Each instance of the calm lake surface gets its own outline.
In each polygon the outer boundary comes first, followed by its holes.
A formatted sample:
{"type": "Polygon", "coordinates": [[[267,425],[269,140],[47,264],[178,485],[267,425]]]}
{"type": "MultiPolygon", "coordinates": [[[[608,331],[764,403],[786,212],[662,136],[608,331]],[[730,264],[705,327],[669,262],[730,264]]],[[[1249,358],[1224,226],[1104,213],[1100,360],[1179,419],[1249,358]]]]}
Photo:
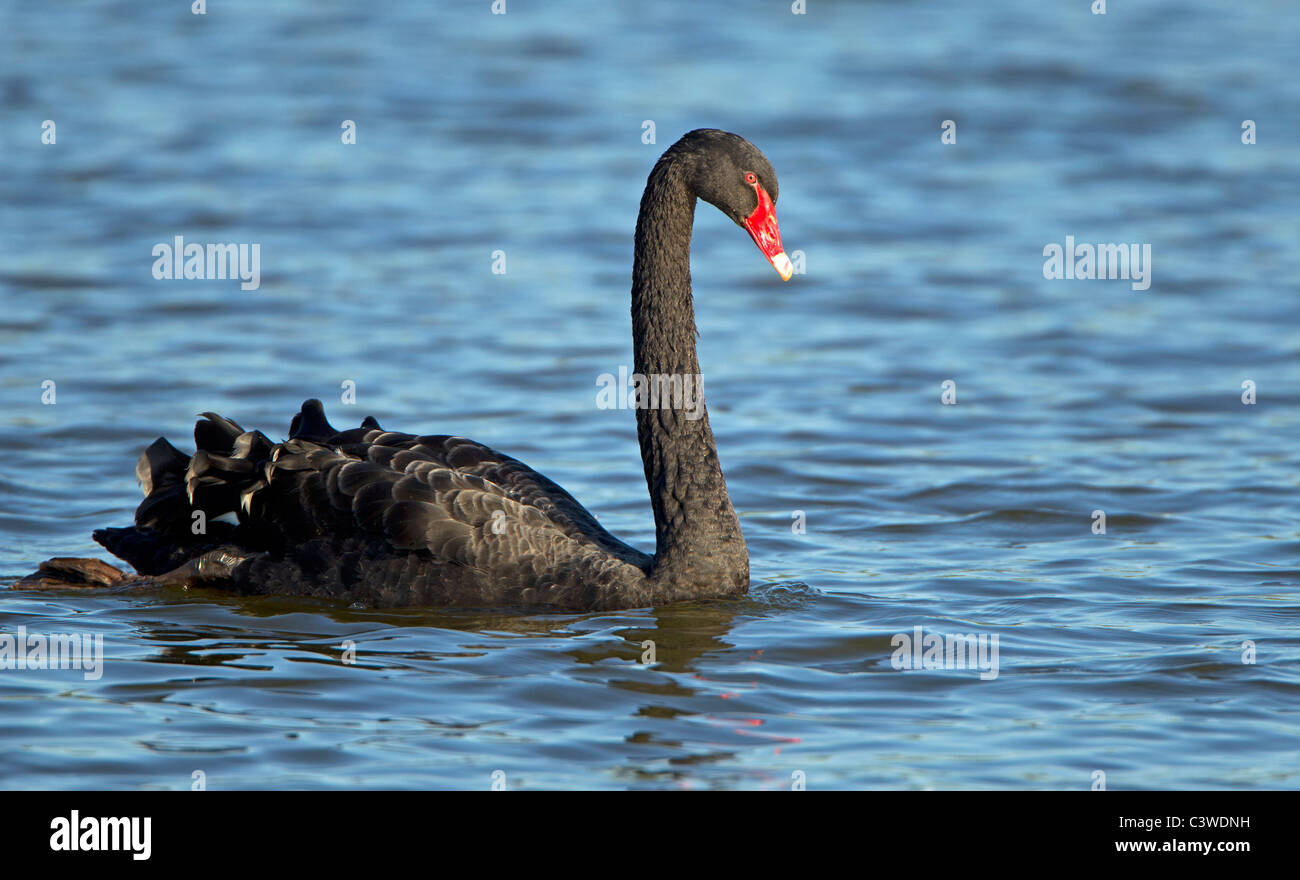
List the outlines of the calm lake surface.
{"type": "Polygon", "coordinates": [[[212,409],[280,439],[303,398],[321,397],[338,425],[373,415],[392,430],[464,434],[522,459],[567,488],[614,533],[647,550],[654,536],[631,412],[596,408],[596,377],[630,363],[631,236],[644,177],[661,151],[692,127],[733,129],[764,149],[780,176],[779,214],[787,250],[803,252],[806,271],[784,285],[742,231],[705,204],[696,222],[693,277],[711,419],[750,550],[754,586],[748,599],[602,614],[387,612],[176,591],[0,592],[0,632],[102,634],[102,678],[76,670],[0,670],[0,787],[189,789],[198,770],[209,788],[490,788],[580,788],[737,789],[840,788],[1090,788],[1103,772],[1107,788],[1300,788],[1300,169],[1300,87],[1293,71],[1300,24],[1292,2],[1153,2],[1090,15],[1087,2],[810,2],[800,17],[785,3],[515,2],[495,17],[488,3],[219,2],[197,17],[183,4],[19,2],[0,11],[0,579],[6,584],[52,555],[105,555],[91,529],[128,523],[138,499],[134,459],[159,434],[188,449],[195,413],[212,409]],[[154,280],[152,247],[180,235],[193,242],[259,242],[261,282],[154,280]],[[1076,241],[1151,245],[1150,282],[1045,279],[1043,248],[1076,241]],[[999,640],[996,678],[969,668],[896,671],[892,638],[915,629],[999,640]],[[340,144],[342,120],[356,122],[356,145],[340,144]],[[56,144],[41,144],[43,120],[56,122],[56,144]],[[956,122],[956,144],[941,144],[943,120],[956,122]]]}

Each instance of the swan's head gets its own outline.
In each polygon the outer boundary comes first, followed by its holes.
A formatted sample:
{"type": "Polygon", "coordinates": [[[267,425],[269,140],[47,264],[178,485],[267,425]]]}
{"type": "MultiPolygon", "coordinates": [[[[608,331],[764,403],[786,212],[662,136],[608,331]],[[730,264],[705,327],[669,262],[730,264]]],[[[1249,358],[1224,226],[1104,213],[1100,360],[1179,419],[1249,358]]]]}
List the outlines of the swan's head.
{"type": "Polygon", "coordinates": [[[691,156],[691,182],[699,198],[713,205],[746,230],[783,279],[788,281],[793,273],[793,267],[783,248],[775,210],[779,187],[772,165],[753,144],[738,135],[714,129],[698,129],[687,134],[670,149],[691,156]]]}

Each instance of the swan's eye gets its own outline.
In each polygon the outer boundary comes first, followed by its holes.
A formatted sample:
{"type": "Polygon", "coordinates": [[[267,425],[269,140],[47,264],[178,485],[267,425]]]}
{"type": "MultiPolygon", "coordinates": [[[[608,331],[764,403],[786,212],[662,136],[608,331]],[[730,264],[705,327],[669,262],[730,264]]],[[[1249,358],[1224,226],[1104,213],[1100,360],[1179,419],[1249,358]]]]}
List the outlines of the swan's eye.
{"type": "Polygon", "coordinates": [[[757,183],[757,179],[755,175],[751,172],[747,172],[745,175],[745,179],[748,184],[753,184],[757,183]]]}

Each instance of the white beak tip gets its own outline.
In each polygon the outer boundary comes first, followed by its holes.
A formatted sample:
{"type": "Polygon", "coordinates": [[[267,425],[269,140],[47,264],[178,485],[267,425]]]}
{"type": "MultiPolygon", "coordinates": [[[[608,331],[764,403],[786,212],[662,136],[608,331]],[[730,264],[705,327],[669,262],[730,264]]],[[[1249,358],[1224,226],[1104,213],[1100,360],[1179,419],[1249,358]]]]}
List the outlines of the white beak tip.
{"type": "Polygon", "coordinates": [[[789,281],[793,274],[793,267],[791,262],[787,255],[782,251],[771,257],[771,262],[773,266],[780,275],[784,281],[789,281]]]}

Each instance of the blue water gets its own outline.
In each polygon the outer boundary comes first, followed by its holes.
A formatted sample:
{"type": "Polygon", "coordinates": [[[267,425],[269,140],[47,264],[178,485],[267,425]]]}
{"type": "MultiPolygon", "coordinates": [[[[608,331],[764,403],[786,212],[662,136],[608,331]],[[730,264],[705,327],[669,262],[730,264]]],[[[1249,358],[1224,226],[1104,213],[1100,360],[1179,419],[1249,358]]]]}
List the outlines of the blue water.
{"type": "Polygon", "coordinates": [[[483,2],[218,2],[196,17],[182,4],[15,2],[0,12],[0,578],[20,577],[50,555],[103,555],[90,530],[128,522],[137,500],[134,459],[159,434],[186,448],[195,413],[212,409],[280,438],[303,398],[322,397],[339,424],[373,414],[394,430],[464,434],[523,459],[567,488],[615,533],[648,550],[654,534],[630,412],[595,408],[596,376],[630,363],[631,234],[644,177],[660,152],[686,130],[707,125],[740,132],[766,152],[779,174],[785,247],[803,251],[807,271],[783,285],[742,232],[706,205],[697,214],[693,275],[711,420],[750,550],[754,584],[748,599],[593,615],[397,613],[179,591],[5,592],[0,632],[103,634],[103,678],[72,670],[0,670],[0,787],[187,789],[201,770],[209,788],[491,787],[495,770],[508,788],[789,788],[799,772],[809,788],[1090,788],[1101,770],[1110,789],[1300,787],[1300,295],[1298,16],[1286,1],[1114,3],[1099,17],[1084,2],[837,2],[713,3],[510,2],[503,17],[483,2]],[[262,282],[154,280],[152,247],[179,234],[189,241],[260,243],[262,282]],[[1152,245],[1151,285],[1043,278],[1043,247],[1066,239],[1152,245]],[[967,669],[896,671],[891,637],[923,632],[999,637],[998,677],[967,669]],[[340,144],[342,120],[356,122],[356,145],[340,144]],[[957,122],[957,144],[940,143],[945,119],[957,122]],[[1241,143],[1244,119],[1256,122],[1257,144],[1241,143]],[[639,663],[644,640],[655,642],[656,664],[639,663]],[[45,119],[57,123],[55,145],[40,142],[45,119]]]}

